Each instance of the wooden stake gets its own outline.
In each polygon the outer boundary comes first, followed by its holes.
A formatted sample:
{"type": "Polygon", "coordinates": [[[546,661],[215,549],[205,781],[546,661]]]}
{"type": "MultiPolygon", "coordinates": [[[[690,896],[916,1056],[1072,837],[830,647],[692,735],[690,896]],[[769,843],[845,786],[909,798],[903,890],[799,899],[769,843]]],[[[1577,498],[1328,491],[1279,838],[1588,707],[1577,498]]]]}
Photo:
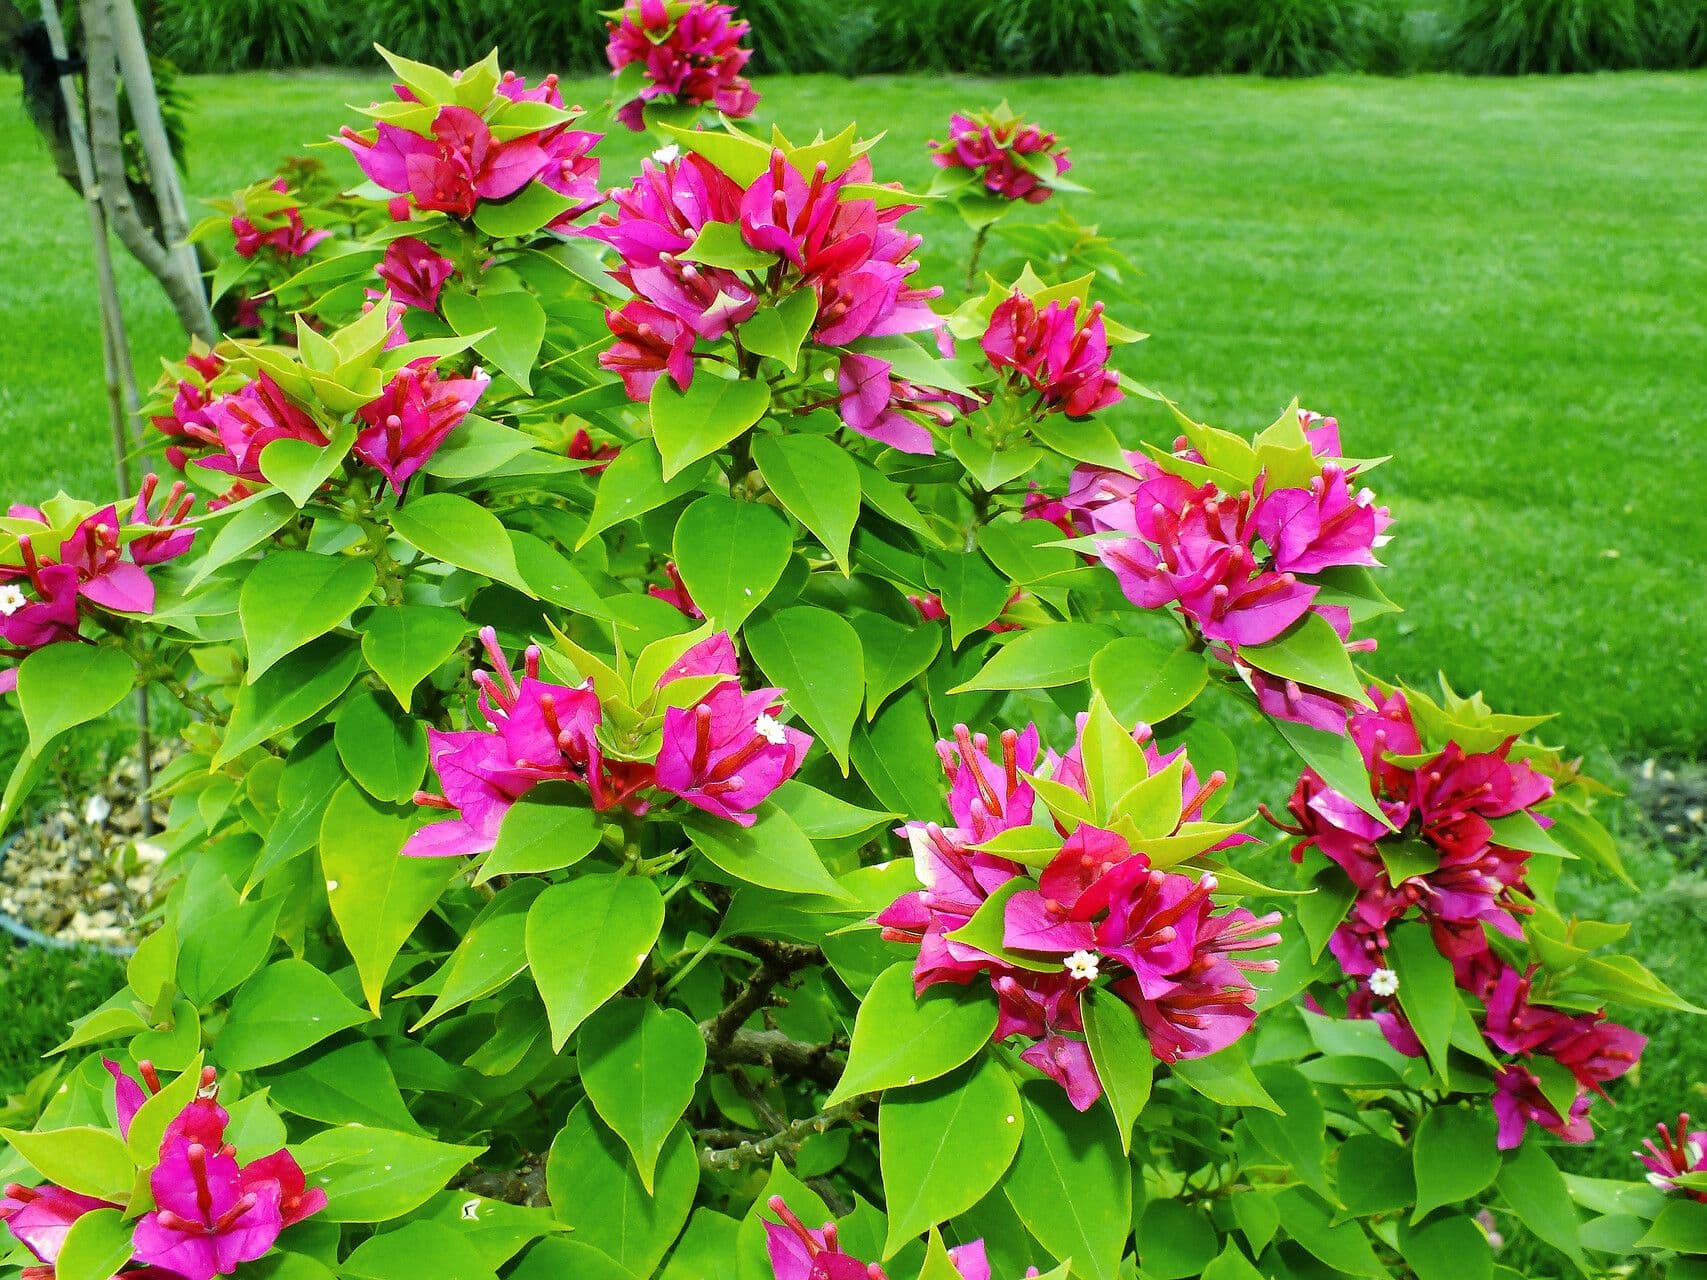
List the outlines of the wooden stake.
{"type": "MultiPolygon", "coordinates": [[[[133,446],[133,424],[140,401],[112,261],[107,222],[95,173],[83,116],[83,107],[70,72],[61,69],[58,82],[67,113],[67,125],[91,229],[101,315],[101,346],[111,425],[115,475],[121,499],[133,493],[129,457],[133,446]]],[[[136,702],[140,759],[139,786],[139,814],[145,835],[154,829],[149,793],[152,788],[152,737],[146,690],[138,689],[136,702]]],[[[58,67],[67,67],[68,51],[56,0],[41,0],[41,16],[58,67]]]]}

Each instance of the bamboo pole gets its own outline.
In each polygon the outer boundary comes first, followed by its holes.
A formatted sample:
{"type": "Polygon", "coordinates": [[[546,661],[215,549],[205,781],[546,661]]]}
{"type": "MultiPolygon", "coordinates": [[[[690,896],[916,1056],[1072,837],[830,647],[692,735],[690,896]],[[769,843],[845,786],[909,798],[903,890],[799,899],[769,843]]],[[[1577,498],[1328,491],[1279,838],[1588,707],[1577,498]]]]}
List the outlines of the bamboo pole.
{"type": "MultiPolygon", "coordinates": [[[[133,492],[129,461],[132,444],[132,428],[140,402],[112,260],[107,222],[84,122],[83,108],[68,66],[68,50],[56,0],[41,0],[41,15],[53,56],[61,69],[58,80],[67,115],[67,126],[91,230],[101,316],[101,345],[112,435],[115,475],[121,497],[133,492]]],[[[145,834],[154,828],[149,794],[152,789],[152,736],[146,689],[138,689],[136,700],[140,761],[139,784],[139,814],[145,834]]]]}
{"type": "MultiPolygon", "coordinates": [[[[108,223],[128,251],[158,279],[186,332],[212,343],[217,340],[199,267],[187,268],[194,260],[179,253],[180,246],[161,242],[142,220],[131,193],[126,172],[118,98],[118,46],[114,0],[83,0],[85,86],[88,102],[88,148],[108,223]]],[[[166,173],[175,178],[175,171],[168,166],[166,173]]]]}
{"type": "Polygon", "coordinates": [[[110,0],[113,38],[120,75],[124,83],[133,120],[147,163],[149,179],[160,212],[162,240],[181,278],[194,284],[189,298],[198,305],[197,330],[205,340],[214,340],[214,323],[205,291],[201,285],[201,268],[193,246],[187,242],[188,220],[183,193],[157,98],[152,67],[133,0],[110,0]]]}

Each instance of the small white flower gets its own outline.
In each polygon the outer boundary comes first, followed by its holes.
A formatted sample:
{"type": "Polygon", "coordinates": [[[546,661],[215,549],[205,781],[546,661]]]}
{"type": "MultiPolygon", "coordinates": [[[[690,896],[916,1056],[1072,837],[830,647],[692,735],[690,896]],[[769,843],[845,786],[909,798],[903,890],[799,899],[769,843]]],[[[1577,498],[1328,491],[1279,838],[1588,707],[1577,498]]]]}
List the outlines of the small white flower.
{"type": "Polygon", "coordinates": [[[773,745],[787,745],[787,736],[781,723],[767,713],[759,713],[754,726],[755,732],[767,742],[773,745]]]}
{"type": "Polygon", "coordinates": [[[0,616],[9,617],[25,607],[27,601],[25,595],[19,587],[13,584],[0,585],[0,616]]]}
{"type": "Polygon", "coordinates": [[[673,162],[679,158],[681,153],[679,145],[671,143],[660,147],[652,153],[651,159],[662,166],[673,162]]]}
{"type": "Polygon", "coordinates": [[[1387,968],[1378,968],[1371,973],[1368,980],[1369,989],[1375,996],[1390,997],[1396,994],[1399,988],[1399,978],[1394,970],[1387,968]]]}
{"type": "Polygon", "coordinates": [[[97,793],[90,796],[86,802],[83,815],[83,820],[86,825],[97,826],[105,822],[112,812],[111,802],[104,796],[97,793]]]}
{"type": "Polygon", "coordinates": [[[1065,969],[1073,978],[1085,981],[1093,981],[1099,976],[1100,968],[1098,955],[1082,949],[1075,951],[1066,957],[1063,963],[1065,969]]]}

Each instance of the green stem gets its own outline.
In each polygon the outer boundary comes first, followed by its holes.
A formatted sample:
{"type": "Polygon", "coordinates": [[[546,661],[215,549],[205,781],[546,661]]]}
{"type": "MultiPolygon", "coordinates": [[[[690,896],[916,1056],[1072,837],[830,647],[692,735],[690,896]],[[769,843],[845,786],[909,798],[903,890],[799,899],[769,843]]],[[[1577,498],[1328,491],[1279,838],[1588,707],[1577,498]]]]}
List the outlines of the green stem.
{"type": "Polygon", "coordinates": [[[985,223],[976,230],[972,243],[967,269],[965,284],[966,292],[973,292],[977,289],[978,268],[981,257],[987,243],[992,223],[985,223]]]}

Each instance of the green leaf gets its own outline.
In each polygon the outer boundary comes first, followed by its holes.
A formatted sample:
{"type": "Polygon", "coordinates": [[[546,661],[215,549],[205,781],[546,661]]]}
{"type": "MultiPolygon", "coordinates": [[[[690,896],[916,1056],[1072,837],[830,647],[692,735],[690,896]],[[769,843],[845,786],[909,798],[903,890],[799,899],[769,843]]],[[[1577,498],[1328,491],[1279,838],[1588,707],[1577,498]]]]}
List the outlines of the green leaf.
{"type": "Polygon", "coordinates": [[[378,607],[367,614],[357,626],[362,635],[362,653],[369,666],[384,682],[405,710],[411,709],[413,691],[427,677],[444,664],[458,650],[470,627],[466,620],[453,610],[410,605],[378,607]]]}
{"type": "Polygon", "coordinates": [[[1340,1273],[1359,1276],[1386,1277],[1389,1273],[1376,1256],[1362,1227],[1356,1222],[1334,1223],[1322,1201],[1308,1191],[1293,1189],[1276,1194],[1275,1198],[1285,1230],[1310,1253],[1340,1273]]]}
{"type": "Polygon", "coordinates": [[[151,1009],[160,1004],[162,997],[174,994],[180,955],[180,950],[175,924],[165,921],[159,928],[141,941],[127,963],[126,974],[128,985],[142,1005],[151,1009]]]}
{"type": "Polygon", "coordinates": [[[858,1095],[933,1080],[963,1064],[988,1043],[997,1023],[995,1003],[986,990],[940,984],[915,997],[910,963],[903,960],[880,974],[859,1008],[844,1074],[826,1105],[833,1105],[858,1095]]]}
{"type": "Polygon", "coordinates": [[[683,469],[665,481],[657,448],[651,441],[642,440],[628,446],[614,459],[600,476],[591,517],[577,544],[577,549],[584,546],[604,530],[644,514],[692,491],[705,482],[713,468],[709,462],[683,469]]]}
{"type": "Polygon", "coordinates": [[[577,1058],[587,1096],[603,1121],[626,1143],[645,1191],[655,1192],[654,1176],[660,1153],[692,1100],[706,1062],[705,1039],[694,1020],[679,1010],[660,1008],[649,1000],[621,999],[610,1002],[586,1020],[577,1037],[577,1058]]]}
{"type": "Polygon", "coordinates": [[[329,728],[323,728],[304,735],[291,749],[280,775],[277,795],[279,808],[249,875],[245,892],[250,892],[275,870],[316,844],[326,807],[346,777],[329,728]]]}
{"type": "Polygon", "coordinates": [[[350,1002],[329,976],[307,961],[287,957],[270,965],[238,991],[218,1043],[218,1064],[226,1070],[246,1071],[280,1062],[368,1018],[366,1014],[350,1002]]]}
{"type": "MultiPolygon", "coordinates": [[[[761,434],[754,439],[753,457],[766,484],[782,505],[807,527],[831,555],[845,577],[850,573],[849,546],[860,508],[860,472],[849,454],[825,437],[801,434],[781,435],[761,434]]],[[[812,296],[809,290],[797,296],[812,296]]]]}
{"type": "Polygon", "coordinates": [[[878,810],[866,809],[793,779],[772,794],[771,801],[790,816],[810,840],[836,840],[862,834],[893,820],[896,815],[878,810]]]}
{"type": "Polygon", "coordinates": [[[1628,956],[1590,957],[1581,960],[1570,972],[1561,985],[1561,994],[1584,993],[1620,1003],[1670,1009],[1699,1015],[1707,1011],[1680,996],[1638,961],[1628,956]]]}
{"type": "Polygon", "coordinates": [[[810,288],[801,288],[775,304],[762,307],[740,327],[741,341],[749,352],[776,359],[792,372],[797,368],[800,347],[817,316],[819,303],[816,292],[810,288]]]}
{"type": "Polygon", "coordinates": [[[1104,628],[1087,623],[1061,622],[1022,632],[1001,645],[983,668],[971,679],[949,690],[953,694],[982,690],[1011,690],[1052,688],[1087,680],[1093,658],[1110,642],[1111,634],[1104,628]]]}
{"type": "Polygon", "coordinates": [[[723,378],[702,365],[687,392],[679,391],[671,379],[661,377],[654,386],[651,399],[652,432],[663,463],[662,476],[666,481],[676,476],[688,466],[739,437],[761,419],[770,407],[770,387],[756,380],[723,378]]]}
{"type": "Polygon", "coordinates": [[[716,867],[742,881],[786,893],[812,894],[847,900],[848,895],[826,869],[813,844],[790,815],[771,800],[759,806],[753,826],[747,828],[708,814],[687,813],[680,820],[690,840],[716,867]]]}
{"type": "Polygon", "coordinates": [[[415,1221],[361,1242],[337,1269],[340,1280],[397,1280],[429,1274],[437,1280],[496,1280],[496,1273],[460,1230],[437,1222],[415,1221]]]}
{"type": "Polygon", "coordinates": [[[420,1131],[404,1101],[387,1056],[373,1040],[359,1040],[319,1054],[284,1073],[268,1075],[271,1096],[278,1109],[329,1124],[356,1123],[413,1132],[420,1131]]]}
{"type": "Polygon", "coordinates": [[[103,1208],[84,1212],[72,1222],[54,1261],[53,1273],[57,1280],[111,1280],[133,1256],[132,1224],[125,1222],[123,1209],[103,1208]]]}
{"type": "Polygon", "coordinates": [[[1208,678],[1207,665],[1202,655],[1185,648],[1171,650],[1144,637],[1122,637],[1107,644],[1091,661],[1089,675],[1093,688],[1107,700],[1114,715],[1123,725],[1157,724],[1189,706],[1205,686],[1208,678]]]}
{"type": "MultiPolygon", "coordinates": [[[[284,492],[297,509],[304,507],[343,463],[356,437],[355,426],[346,423],[335,431],[327,444],[296,438],[285,438],[272,441],[263,446],[258,460],[259,468],[265,478],[284,492]]],[[[340,398],[349,397],[354,403],[331,405],[336,410],[344,413],[358,406],[368,396],[352,392],[333,383],[320,382],[315,389],[325,397],[336,392],[340,398]]],[[[374,388],[378,386],[379,378],[374,374],[374,388]]]]}
{"type": "Polygon", "coordinates": [[[183,943],[177,969],[177,979],[185,997],[202,1008],[241,985],[264,965],[273,943],[284,899],[276,897],[265,901],[243,900],[227,909],[199,919],[183,943]]]}
{"type": "Polygon", "coordinates": [[[392,521],[395,533],[430,558],[506,584],[530,596],[534,594],[521,575],[507,531],[498,517],[467,497],[445,492],[420,495],[392,513],[392,521]]]}
{"type": "Polygon", "coordinates": [[[365,691],[343,702],[335,722],[335,746],[347,772],[368,794],[378,801],[400,804],[410,801],[421,785],[428,762],[428,741],[423,725],[397,708],[396,704],[365,691]]]}
{"type": "Polygon", "coordinates": [[[745,188],[767,169],[772,156],[769,145],[736,130],[689,129],[663,123],[659,128],[684,150],[704,156],[716,168],[745,188]]]}
{"type": "Polygon", "coordinates": [[[1334,932],[1344,920],[1357,896],[1357,888],[1339,867],[1331,865],[1319,869],[1312,880],[1312,891],[1296,903],[1295,913],[1310,949],[1310,960],[1319,960],[1334,932]]]}
{"type": "Polygon", "coordinates": [[[415,808],[398,809],[379,804],[349,783],[336,793],[327,808],[321,832],[321,858],[331,910],[346,945],[356,963],[362,989],[371,1010],[378,1015],[386,977],[399,952],[450,881],[462,869],[458,859],[403,857],[400,851],[414,827],[415,808]]]}
{"type": "Polygon", "coordinates": [[[674,560],[695,604],[708,619],[734,634],[776,585],[793,549],[789,525],[773,508],[712,494],[697,501],[682,514],[674,534],[674,560]]]}
{"type": "Polygon", "coordinates": [[[864,663],[860,636],[848,622],[824,609],[798,605],[758,620],[745,633],[750,654],[770,681],[784,690],[786,702],[818,735],[847,775],[851,736],[864,697],[864,663]]]}
{"type": "Polygon", "coordinates": [[[544,336],[546,317],[540,303],[532,294],[519,290],[473,295],[457,289],[447,289],[440,297],[441,312],[457,334],[472,339],[476,350],[519,385],[523,393],[531,391],[531,377],[544,336]]]}
{"type": "Polygon", "coordinates": [[[1638,1248],[1672,1251],[1692,1255],[1707,1255],[1707,1205],[1691,1199],[1672,1199],[1663,1207],[1646,1232],[1636,1243],[1638,1248]]]}
{"type": "Polygon", "coordinates": [[[325,636],[292,653],[273,665],[260,679],[239,689],[225,737],[212,762],[214,769],[221,768],[245,752],[307,720],[332,703],[347,688],[361,666],[359,648],[338,636],[325,636]]]}
{"type": "Polygon", "coordinates": [[[545,540],[525,531],[507,530],[519,575],[529,595],[575,613],[603,620],[613,617],[609,610],[577,567],[545,540]]]}
{"type": "Polygon", "coordinates": [[[1413,837],[1403,837],[1376,841],[1376,850],[1386,870],[1389,881],[1395,888],[1411,877],[1428,875],[1439,868],[1441,857],[1439,850],[1422,839],[1413,837]]]}
{"type": "Polygon", "coordinates": [[[1238,654],[1253,667],[1280,678],[1363,702],[1367,702],[1367,694],[1352,664],[1344,643],[1326,620],[1314,613],[1306,613],[1300,621],[1276,639],[1260,645],[1240,645],[1238,654]]]}
{"type": "Polygon", "coordinates": [[[506,812],[496,845],[483,861],[475,883],[484,883],[499,875],[534,874],[571,867],[598,847],[604,835],[604,818],[586,805],[585,794],[569,784],[547,784],[535,788],[506,812]]]}
{"type": "Polygon", "coordinates": [[[1578,1234],[1579,1220],[1563,1177],[1550,1156],[1537,1140],[1526,1140],[1516,1152],[1508,1153],[1495,1181],[1498,1190],[1516,1216],[1539,1238],[1567,1255],[1582,1273],[1587,1274],[1578,1234]]]}
{"type": "Polygon", "coordinates": [[[1114,716],[1103,696],[1094,693],[1081,736],[1081,759],[1092,809],[1106,827],[1116,820],[1125,820],[1142,835],[1164,837],[1179,826],[1185,762],[1177,760],[1151,776],[1145,751],[1134,738],[1130,728],[1114,716]]]}
{"type": "Polygon", "coordinates": [[[1202,1208],[1175,1199],[1155,1199],[1146,1205],[1136,1227],[1139,1260],[1145,1277],[1155,1280],[1182,1280],[1203,1275],[1216,1256],[1217,1232],[1202,1208]]]}
{"type": "Polygon", "coordinates": [[[370,561],[329,556],[310,552],[280,550],[260,561],[245,579],[239,599],[239,614],[250,657],[245,682],[251,684],[283,657],[339,626],[365,601],[377,578],[370,561]]]}
{"type": "Polygon", "coordinates": [[[481,232],[495,239],[532,236],[575,205],[576,199],[554,190],[541,181],[532,181],[513,196],[502,201],[480,200],[477,204],[473,216],[474,223],[481,232]]]}
{"type": "Polygon", "coordinates": [[[528,911],[546,886],[543,880],[521,878],[505,886],[482,908],[438,973],[422,988],[435,992],[433,1003],[412,1029],[423,1027],[447,1013],[504,986],[526,969],[525,929],[528,911]]]}
{"type": "Polygon", "coordinates": [[[889,1217],[885,1261],[918,1235],[972,1208],[995,1186],[1015,1158],[1022,1130],[1018,1092],[1006,1069],[992,1055],[985,1055],[954,1072],[917,1087],[890,1091],[878,1112],[882,1179],[889,1217]]]}
{"type": "Polygon", "coordinates": [[[1179,1060],[1171,1065],[1170,1074],[1198,1093],[1225,1106],[1255,1107],[1277,1112],[1281,1109],[1255,1076],[1240,1045],[1236,1043],[1205,1057],[1179,1060]]]}
{"type": "Polygon", "coordinates": [[[1400,1232],[1400,1253],[1419,1280],[1491,1280],[1493,1272],[1493,1255],[1487,1235],[1470,1216],[1444,1216],[1420,1226],[1408,1228],[1400,1232]]]}
{"type": "Polygon", "coordinates": [[[27,656],[18,667],[16,695],[29,733],[31,752],[42,755],[53,739],[70,728],[93,721],[114,708],[131,691],[137,674],[133,660],[120,649],[61,642],[39,649],[27,656]]]}
{"type": "Polygon", "coordinates": [[[137,1172],[125,1143],[105,1128],[76,1126],[32,1132],[0,1129],[0,1138],[47,1181],[78,1193],[108,1200],[124,1200],[130,1195],[137,1172]]]}
{"type": "Polygon", "coordinates": [[[510,1274],[509,1280],[565,1280],[570,1276],[575,1280],[634,1280],[634,1274],[613,1259],[592,1246],[575,1239],[549,1238],[536,1245],[510,1274]]]}
{"type": "Polygon", "coordinates": [[[1340,1146],[1337,1167],[1337,1192],[1347,1213],[1360,1218],[1407,1208],[1416,1202],[1417,1191],[1411,1158],[1400,1144],[1372,1134],[1351,1134],[1340,1146]]]}
{"type": "Polygon", "coordinates": [[[882,614],[862,612],[853,614],[851,622],[860,638],[864,662],[866,720],[871,721],[888,698],[927,670],[941,649],[941,628],[904,624],[882,614]]]}
{"type": "Polygon", "coordinates": [[[1071,1274],[1079,1280],[1115,1280],[1131,1223],[1131,1164],[1108,1138],[1105,1119],[1099,1111],[1075,1112],[1062,1089],[1051,1080],[1033,1080],[1020,1092],[1024,1129],[1018,1155],[1002,1186],[1010,1205],[1039,1243],[1056,1259],[1071,1259],[1071,1274]]]}
{"type": "Polygon", "coordinates": [[[271,536],[294,516],[297,508],[287,494],[268,492],[231,510],[227,519],[199,559],[187,589],[192,591],[218,569],[238,559],[271,536]]]}
{"type": "Polygon", "coordinates": [[[1262,1276],[1232,1241],[1228,1241],[1220,1254],[1202,1270],[1201,1280],[1263,1280],[1262,1276]]]}
{"type": "Polygon", "coordinates": [[[915,692],[906,694],[887,707],[868,725],[858,727],[851,743],[851,757],[858,772],[880,802],[895,813],[906,814],[920,821],[934,820],[945,821],[940,769],[935,756],[936,739],[921,695],[915,692]]]}
{"type": "Polygon", "coordinates": [[[753,249],[743,241],[739,224],[727,222],[707,222],[701,227],[692,244],[675,255],[678,259],[692,263],[738,271],[766,271],[778,262],[777,254],[753,249]]]}
{"type": "Polygon", "coordinates": [[[553,1048],[560,1051],[570,1036],[587,1017],[623,988],[649,957],[663,924],[664,905],[656,885],[649,879],[607,874],[589,875],[547,888],[530,908],[525,933],[526,952],[532,975],[546,1008],[551,1027],[553,1048]]]}
{"type": "Polygon", "coordinates": [[[1371,780],[1357,744],[1347,735],[1331,733],[1314,727],[1271,717],[1270,722],[1305,763],[1324,779],[1329,787],[1390,828],[1392,824],[1373,797],[1371,780]]]}
{"type": "Polygon", "coordinates": [[[1129,1152],[1133,1125],[1149,1100],[1152,1087],[1155,1059],[1140,1023],[1132,1007],[1106,987],[1095,986],[1087,989],[1081,1002],[1087,1042],[1107,1100],[1115,1118],[1123,1152],[1129,1152]]]}
{"type": "Polygon", "coordinates": [[[1574,860],[1575,855],[1556,841],[1546,829],[1540,826],[1532,815],[1523,811],[1487,820],[1494,843],[1505,848],[1574,860]]]}
{"type": "Polygon", "coordinates": [[[1500,1168],[1499,1151],[1495,1147],[1494,1113],[1486,1108],[1462,1108],[1448,1106],[1433,1109],[1421,1119],[1410,1155],[1417,1179],[1417,1205],[1409,1220],[1415,1226],[1442,1205],[1452,1205],[1488,1190],[1500,1168]]]}
{"type": "Polygon", "coordinates": [[[987,626],[1003,612],[1011,594],[1010,583],[996,574],[982,554],[963,552],[932,552],[925,562],[926,583],[939,597],[951,624],[951,640],[957,648],[967,636],[987,626]]]}
{"type": "Polygon", "coordinates": [[[1413,922],[1397,926],[1390,931],[1389,960],[1399,979],[1398,999],[1439,1077],[1446,1080],[1448,1046],[1460,1002],[1451,964],[1438,950],[1426,925],[1413,922]]]}
{"type": "Polygon", "coordinates": [[[597,1120],[589,1103],[581,1102],[553,1141],[547,1163],[547,1188],[554,1214],[573,1228],[576,1240],[592,1246],[617,1262],[633,1276],[652,1276],[689,1217],[698,1186],[699,1168],[691,1138],[685,1130],[677,1129],[665,1143],[655,1179],[655,1193],[644,1188],[621,1140],[597,1120]]]}
{"type": "Polygon", "coordinates": [[[444,1143],[410,1133],[362,1125],[349,1125],[316,1133],[294,1150],[311,1186],[325,1190],[329,1202],[321,1216],[327,1222],[385,1222],[404,1216],[425,1203],[486,1148],[444,1143]]]}

